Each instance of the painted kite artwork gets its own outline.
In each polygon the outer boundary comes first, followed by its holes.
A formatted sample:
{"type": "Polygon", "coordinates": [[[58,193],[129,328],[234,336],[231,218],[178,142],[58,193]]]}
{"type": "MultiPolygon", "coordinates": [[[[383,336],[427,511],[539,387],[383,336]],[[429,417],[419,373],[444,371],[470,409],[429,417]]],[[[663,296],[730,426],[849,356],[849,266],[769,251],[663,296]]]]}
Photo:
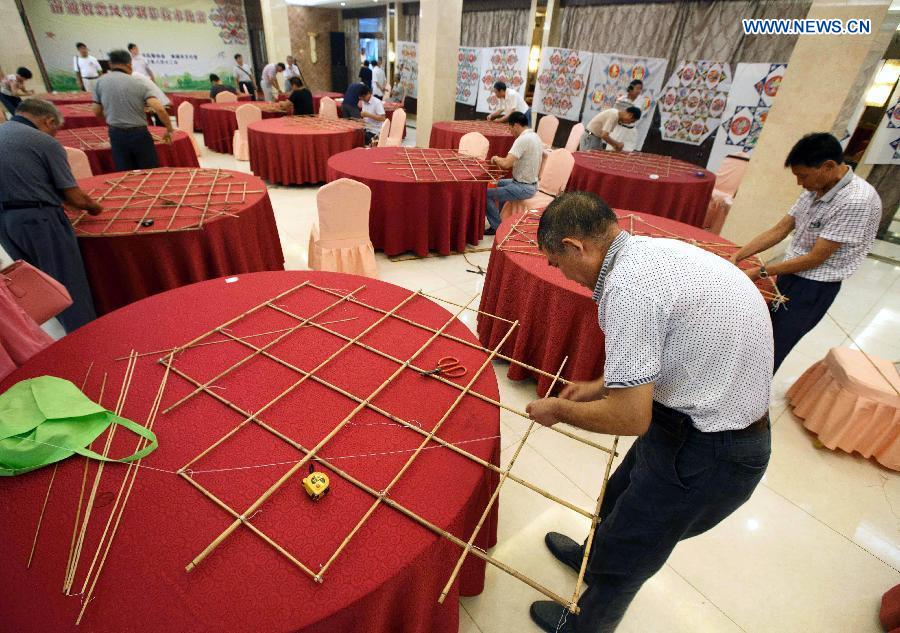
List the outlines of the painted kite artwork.
{"type": "Polygon", "coordinates": [[[559,48],[545,48],[542,53],[536,83],[533,104],[533,108],[536,113],[553,115],[567,120],[578,121],[580,117],[582,106],[590,75],[591,61],[593,56],[590,52],[559,48]]]}
{"type": "Polygon", "coordinates": [[[582,122],[586,124],[598,113],[614,106],[618,97],[625,94],[628,84],[634,80],[641,80],[643,84],[643,91],[636,105],[642,109],[642,117],[635,126],[636,132],[635,150],[640,150],[650,127],[654,110],[665,79],[664,75],[667,62],[665,58],[650,58],[601,53],[594,53],[582,118],[582,122]]]}
{"type": "Polygon", "coordinates": [[[878,126],[866,152],[864,162],[870,164],[900,164],[900,91],[895,91],[893,105],[887,109],[878,126]]]}
{"type": "Polygon", "coordinates": [[[397,48],[398,53],[397,60],[397,73],[398,79],[397,83],[400,93],[404,97],[417,98],[417,92],[418,65],[417,56],[417,43],[413,42],[397,41],[397,48]]]}
{"type": "Polygon", "coordinates": [[[732,75],[730,65],[724,62],[704,60],[682,60],[668,80],[659,101],[662,136],[664,140],[695,145],[700,145],[717,129],[726,108],[727,97],[732,81],[732,75]]]}
{"type": "Polygon", "coordinates": [[[456,102],[472,106],[476,104],[478,93],[478,86],[481,67],[480,62],[483,48],[460,47],[458,54],[457,79],[456,102]]]}
{"type": "Polygon", "coordinates": [[[215,5],[209,12],[209,20],[220,29],[220,37],[225,44],[232,44],[243,45],[247,44],[248,38],[247,27],[242,2],[238,0],[215,0],[215,5]]]}
{"type": "Polygon", "coordinates": [[[528,47],[517,46],[513,47],[497,47],[481,49],[481,67],[476,111],[486,113],[494,111],[497,106],[497,100],[493,93],[493,86],[495,82],[501,81],[521,94],[524,92],[528,69],[528,47]]]}

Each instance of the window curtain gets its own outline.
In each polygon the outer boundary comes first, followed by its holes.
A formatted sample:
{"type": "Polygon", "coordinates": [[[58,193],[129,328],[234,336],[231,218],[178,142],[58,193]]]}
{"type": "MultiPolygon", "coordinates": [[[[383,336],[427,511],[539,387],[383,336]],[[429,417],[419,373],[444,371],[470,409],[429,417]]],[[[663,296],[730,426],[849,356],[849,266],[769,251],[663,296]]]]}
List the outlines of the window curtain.
{"type": "Polygon", "coordinates": [[[419,20],[418,14],[414,15],[404,15],[403,18],[402,27],[399,40],[403,41],[414,42],[418,42],[419,20]]]}
{"type": "Polygon", "coordinates": [[[482,47],[524,45],[530,45],[530,38],[527,37],[529,10],[513,10],[477,11],[463,12],[462,17],[461,36],[460,45],[467,47],[482,47]]]}

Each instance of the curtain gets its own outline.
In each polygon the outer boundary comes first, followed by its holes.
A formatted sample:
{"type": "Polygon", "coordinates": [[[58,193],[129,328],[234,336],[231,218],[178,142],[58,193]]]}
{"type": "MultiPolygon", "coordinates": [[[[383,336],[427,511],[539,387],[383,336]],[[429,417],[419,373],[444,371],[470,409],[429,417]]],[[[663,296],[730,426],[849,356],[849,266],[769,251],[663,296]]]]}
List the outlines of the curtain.
{"type": "Polygon", "coordinates": [[[679,3],[647,4],[581,6],[563,7],[560,12],[560,42],[567,48],[596,52],[618,53],[626,55],[657,57],[669,57],[680,20],[681,7],[679,3]]]}
{"type": "Polygon", "coordinates": [[[348,82],[351,83],[355,81],[360,68],[359,51],[359,19],[343,19],[343,31],[345,35],[345,53],[348,77],[348,82]]]}
{"type": "Polygon", "coordinates": [[[524,9],[516,10],[476,11],[463,12],[460,45],[467,47],[517,46],[530,46],[530,39],[527,34],[528,26],[529,11],[524,9]]]}
{"type": "Polygon", "coordinates": [[[419,18],[418,14],[414,15],[404,15],[399,40],[413,42],[418,42],[419,18]]]}

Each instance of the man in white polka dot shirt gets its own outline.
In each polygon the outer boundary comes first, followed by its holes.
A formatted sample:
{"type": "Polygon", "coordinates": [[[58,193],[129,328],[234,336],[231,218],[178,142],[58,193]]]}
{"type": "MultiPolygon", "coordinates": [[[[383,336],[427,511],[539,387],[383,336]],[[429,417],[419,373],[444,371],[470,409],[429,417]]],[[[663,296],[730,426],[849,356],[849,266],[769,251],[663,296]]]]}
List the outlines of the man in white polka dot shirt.
{"type": "MultiPolygon", "coordinates": [[[[592,382],[569,384],[558,397],[533,401],[526,410],[537,422],[549,426],[561,421],[594,432],[638,437],[613,474],[607,488],[586,571],[587,588],[578,601],[581,612],[576,618],[555,602],[534,602],[531,617],[546,631],[590,633],[614,631],[641,585],[661,568],[678,541],[709,531],[748,499],[763,475],[771,453],[768,411],[773,360],[772,330],[767,308],[761,293],[744,273],[719,256],[678,240],[633,236],[619,228],[614,212],[595,194],[577,192],[560,195],[542,214],[537,240],[550,265],[558,268],[566,277],[593,290],[606,351],[604,375],[592,382]]],[[[544,541],[558,560],[578,571],[583,558],[584,546],[566,536],[550,531],[544,541]]]]}

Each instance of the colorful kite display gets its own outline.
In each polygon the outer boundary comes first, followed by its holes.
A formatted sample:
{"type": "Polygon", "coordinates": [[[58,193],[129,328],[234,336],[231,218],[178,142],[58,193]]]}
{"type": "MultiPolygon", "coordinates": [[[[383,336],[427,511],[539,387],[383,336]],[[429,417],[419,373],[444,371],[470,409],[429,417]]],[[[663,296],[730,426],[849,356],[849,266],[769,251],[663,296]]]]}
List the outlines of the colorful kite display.
{"type": "Polygon", "coordinates": [[[728,91],[732,81],[730,65],[724,62],[701,60],[682,60],[669,78],[659,100],[662,136],[664,140],[697,145],[701,144],[717,129],[726,107],[728,91]]]}
{"type": "Polygon", "coordinates": [[[457,81],[456,102],[472,106],[476,104],[478,93],[478,86],[481,67],[480,62],[484,48],[460,47],[458,54],[457,81]]]}
{"type": "Polygon", "coordinates": [[[528,69],[528,47],[521,46],[497,47],[481,49],[481,70],[478,88],[477,111],[485,113],[492,112],[497,106],[497,101],[492,91],[495,82],[501,81],[521,94],[524,92],[528,69]]]}
{"type": "Polygon", "coordinates": [[[579,120],[583,101],[590,75],[591,61],[593,56],[590,52],[559,48],[545,48],[542,53],[534,94],[533,109],[535,113],[550,114],[561,118],[575,121],[579,120]]]}
{"type": "Polygon", "coordinates": [[[413,98],[417,98],[417,82],[418,72],[417,49],[417,43],[413,42],[397,41],[397,74],[398,78],[397,85],[403,97],[407,96],[413,98]]]}
{"type": "Polygon", "coordinates": [[[893,104],[885,113],[870,144],[865,162],[872,164],[900,164],[900,89],[895,89],[893,96],[893,104]]]}

